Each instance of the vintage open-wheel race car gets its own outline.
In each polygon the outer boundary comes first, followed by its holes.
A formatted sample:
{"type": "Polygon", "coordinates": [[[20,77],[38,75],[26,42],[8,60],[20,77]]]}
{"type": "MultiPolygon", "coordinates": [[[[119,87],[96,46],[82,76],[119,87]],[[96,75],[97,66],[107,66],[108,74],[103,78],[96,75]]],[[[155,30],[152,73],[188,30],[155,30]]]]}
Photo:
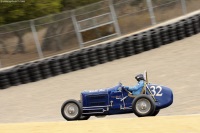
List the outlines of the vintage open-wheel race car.
{"type": "Polygon", "coordinates": [[[61,113],[64,118],[69,121],[76,120],[86,120],[90,118],[90,116],[102,117],[108,115],[112,115],[129,113],[133,113],[137,116],[139,117],[152,116],[156,116],[159,112],[160,110],[169,106],[173,103],[173,94],[171,89],[167,87],[155,84],[152,84],[148,82],[147,74],[146,70],[143,75],[144,75],[145,80],[145,84],[141,92],[141,94],[137,95],[132,95],[131,91],[130,93],[120,82],[117,86],[110,88],[95,90],[83,91],[80,96],[80,100],[75,100],[71,99],[64,102],[61,108],[61,113]]]}

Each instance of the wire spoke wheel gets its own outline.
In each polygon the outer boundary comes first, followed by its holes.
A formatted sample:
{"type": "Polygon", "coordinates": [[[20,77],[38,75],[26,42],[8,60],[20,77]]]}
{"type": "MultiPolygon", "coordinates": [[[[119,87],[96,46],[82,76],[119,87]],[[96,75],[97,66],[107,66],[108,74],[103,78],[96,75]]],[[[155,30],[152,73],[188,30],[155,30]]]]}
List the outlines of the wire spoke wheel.
{"type": "Polygon", "coordinates": [[[140,94],[142,95],[138,95],[133,101],[132,106],[133,112],[134,112],[136,116],[141,117],[150,116],[155,112],[156,106],[154,101],[152,97],[148,95],[144,94],[140,94]]]}
{"type": "Polygon", "coordinates": [[[82,114],[82,107],[80,103],[78,101],[74,100],[66,100],[68,101],[64,102],[61,108],[61,113],[64,118],[69,121],[75,120],[79,120],[82,114]]]}
{"type": "Polygon", "coordinates": [[[70,103],[66,105],[64,109],[65,115],[70,118],[73,118],[77,116],[78,114],[78,106],[74,103],[70,103]]]}
{"type": "Polygon", "coordinates": [[[143,98],[141,99],[139,99],[136,103],[136,109],[139,113],[144,114],[146,114],[151,108],[151,104],[147,99],[143,98]]]}

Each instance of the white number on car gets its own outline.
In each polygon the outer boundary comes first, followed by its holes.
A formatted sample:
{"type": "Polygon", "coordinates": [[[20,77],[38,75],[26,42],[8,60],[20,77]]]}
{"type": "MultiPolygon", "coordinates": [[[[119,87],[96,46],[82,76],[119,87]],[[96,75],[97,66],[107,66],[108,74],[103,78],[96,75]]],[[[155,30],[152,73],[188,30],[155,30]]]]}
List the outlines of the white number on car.
{"type": "Polygon", "coordinates": [[[162,92],[161,94],[162,88],[161,86],[151,86],[150,88],[153,95],[154,96],[162,96],[163,94],[162,92]],[[156,91],[157,90],[159,91],[156,91]]]}

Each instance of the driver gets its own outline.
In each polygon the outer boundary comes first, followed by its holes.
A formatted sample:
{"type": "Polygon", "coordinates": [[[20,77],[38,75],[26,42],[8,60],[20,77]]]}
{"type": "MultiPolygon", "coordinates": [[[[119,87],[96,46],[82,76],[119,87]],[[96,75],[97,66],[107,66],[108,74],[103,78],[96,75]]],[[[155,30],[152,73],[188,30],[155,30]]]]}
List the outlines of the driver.
{"type": "Polygon", "coordinates": [[[123,88],[127,89],[127,90],[132,92],[133,95],[139,95],[141,92],[144,86],[145,82],[144,83],[145,80],[143,74],[137,74],[139,75],[135,76],[135,78],[138,82],[138,84],[132,87],[123,86],[123,88]]]}

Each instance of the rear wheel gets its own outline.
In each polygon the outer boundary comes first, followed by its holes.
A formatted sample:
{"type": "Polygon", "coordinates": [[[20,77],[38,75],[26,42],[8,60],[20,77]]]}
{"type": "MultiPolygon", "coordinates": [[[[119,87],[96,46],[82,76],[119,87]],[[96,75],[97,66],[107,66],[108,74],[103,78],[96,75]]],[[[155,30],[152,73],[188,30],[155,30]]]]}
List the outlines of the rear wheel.
{"type": "Polygon", "coordinates": [[[152,97],[143,94],[138,96],[133,100],[132,106],[133,112],[134,112],[136,116],[141,117],[150,116],[155,112],[155,108],[156,108],[155,104],[152,98],[152,97]]]}
{"type": "Polygon", "coordinates": [[[61,113],[64,118],[69,121],[78,120],[79,120],[82,114],[82,110],[81,105],[78,101],[74,100],[68,100],[64,102],[61,108],[61,113]]]}

